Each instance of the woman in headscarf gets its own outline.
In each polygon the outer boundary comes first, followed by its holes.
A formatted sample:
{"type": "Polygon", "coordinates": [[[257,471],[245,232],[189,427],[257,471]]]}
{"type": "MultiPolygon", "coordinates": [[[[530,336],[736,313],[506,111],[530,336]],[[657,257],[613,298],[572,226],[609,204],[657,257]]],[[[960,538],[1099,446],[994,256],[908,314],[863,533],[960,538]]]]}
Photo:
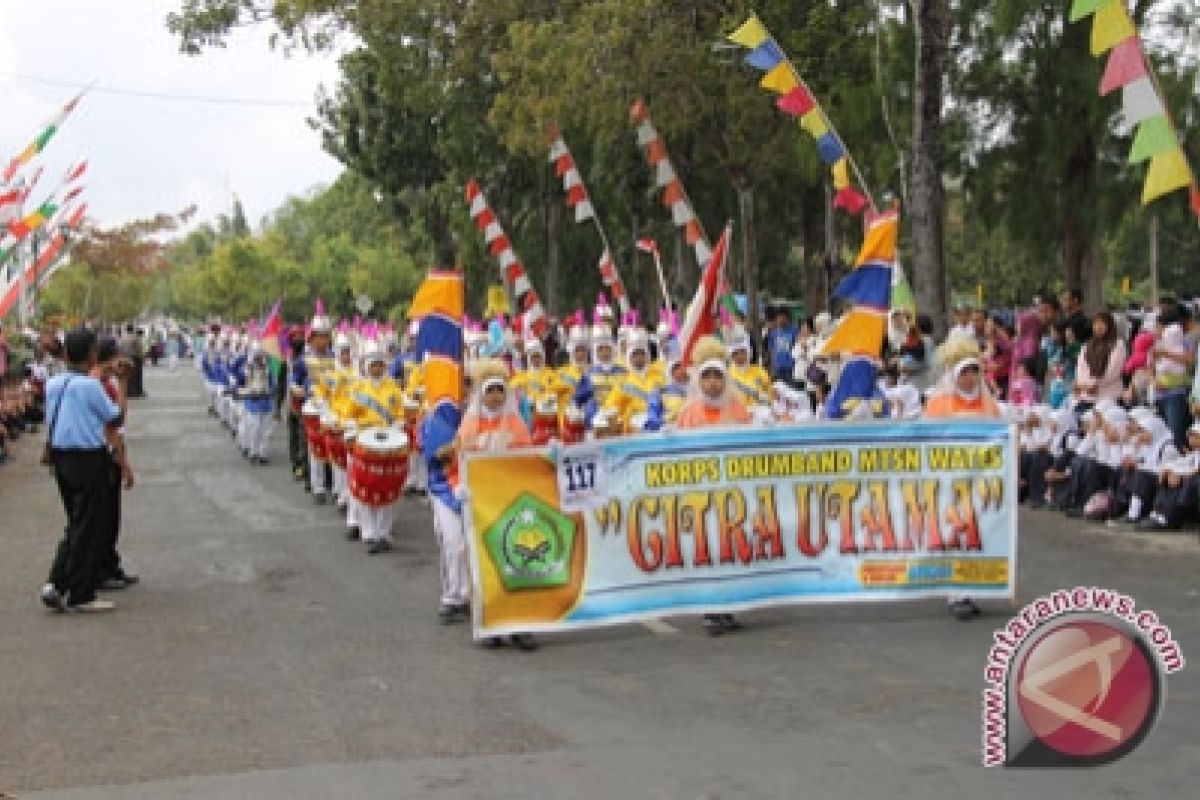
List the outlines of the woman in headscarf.
{"type": "MultiPolygon", "coordinates": [[[[530,445],[531,435],[519,412],[515,393],[509,390],[507,365],[499,359],[490,358],[477,361],[472,379],[474,390],[471,401],[459,427],[455,448],[459,453],[480,452],[503,452],[509,449],[530,445]]],[[[511,636],[511,641],[523,650],[534,650],[539,646],[531,633],[518,633],[511,636]]],[[[501,646],[505,641],[500,637],[489,637],[483,641],[486,647],[493,648],[501,646]]]]}
{"type": "MultiPolygon", "coordinates": [[[[952,335],[939,351],[938,356],[944,368],[945,374],[938,387],[928,399],[925,412],[925,418],[976,417],[980,416],[1000,418],[999,407],[983,380],[979,349],[975,340],[969,337],[952,335]]],[[[981,610],[968,595],[948,597],[949,612],[958,619],[965,621],[979,615],[981,610]]]]}
{"type": "MultiPolygon", "coordinates": [[[[680,429],[696,428],[720,425],[746,424],[751,422],[751,416],[731,384],[725,347],[713,337],[703,337],[693,348],[694,376],[689,398],[682,409],[676,422],[676,427],[680,429]]],[[[717,635],[738,629],[740,625],[732,614],[706,614],[704,618],[705,627],[711,635],[717,635]]]]}
{"type": "Polygon", "coordinates": [[[1126,359],[1126,348],[1120,338],[1112,315],[1106,311],[1100,311],[1093,317],[1092,326],[1093,334],[1080,352],[1076,369],[1075,388],[1083,405],[1089,407],[1103,400],[1120,401],[1123,390],[1121,371],[1126,359]]]}

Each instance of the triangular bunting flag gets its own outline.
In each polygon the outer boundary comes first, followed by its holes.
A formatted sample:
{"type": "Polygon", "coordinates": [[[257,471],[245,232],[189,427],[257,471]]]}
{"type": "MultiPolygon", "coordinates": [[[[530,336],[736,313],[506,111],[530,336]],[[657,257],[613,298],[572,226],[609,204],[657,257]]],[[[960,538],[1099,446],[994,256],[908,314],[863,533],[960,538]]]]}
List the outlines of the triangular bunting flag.
{"type": "Polygon", "coordinates": [[[669,184],[676,179],[676,175],[669,161],[664,159],[658,163],[656,170],[656,186],[663,187],[669,184]]]}
{"type": "Polygon", "coordinates": [[[831,165],[846,157],[846,152],[840,141],[834,133],[828,132],[817,141],[818,152],[823,162],[831,165]]]}
{"type": "Polygon", "coordinates": [[[840,208],[852,215],[857,215],[868,205],[868,201],[862,194],[852,187],[847,186],[836,193],[833,204],[835,208],[840,208]]]}
{"type": "Polygon", "coordinates": [[[842,158],[833,164],[832,171],[833,180],[835,189],[839,191],[847,187],[850,183],[848,158],[842,158]]]}
{"type": "Polygon", "coordinates": [[[1074,0],[1073,4],[1070,11],[1070,22],[1077,22],[1085,17],[1094,13],[1107,3],[1110,0],[1074,0]]]}
{"type": "Polygon", "coordinates": [[[880,216],[867,232],[855,263],[856,267],[872,262],[883,262],[890,263],[896,260],[896,256],[899,227],[899,216],[880,216]]]}
{"type": "Polygon", "coordinates": [[[756,48],[769,38],[769,34],[757,16],[751,16],[736,30],[728,36],[729,40],[748,49],[756,48]]]}
{"type": "Polygon", "coordinates": [[[656,139],[649,145],[646,157],[649,164],[655,166],[667,158],[667,151],[661,139],[656,139]]]}
{"type": "Polygon", "coordinates": [[[1162,114],[1145,120],[1141,124],[1134,139],[1129,158],[1129,163],[1136,164],[1178,147],[1178,141],[1175,133],[1166,115],[1162,114]]]}
{"type": "Polygon", "coordinates": [[[658,138],[657,131],[649,120],[645,120],[638,125],[637,132],[637,141],[639,146],[645,147],[658,138]]]}
{"type": "Polygon", "coordinates": [[[555,140],[551,146],[549,160],[552,163],[556,162],[560,157],[567,154],[567,148],[561,137],[555,140]]]}
{"type": "Polygon", "coordinates": [[[1125,6],[1124,0],[1111,0],[1108,4],[1099,9],[1094,16],[1091,43],[1092,55],[1099,56],[1136,34],[1136,30],[1125,6]]]}
{"type": "Polygon", "coordinates": [[[672,215],[673,221],[676,226],[683,226],[695,218],[694,213],[686,201],[681,200],[672,205],[672,215]]]}
{"type": "Polygon", "coordinates": [[[801,118],[801,127],[805,130],[815,139],[819,139],[829,131],[829,125],[820,108],[815,108],[801,118]]]}
{"type": "Polygon", "coordinates": [[[580,173],[576,168],[572,167],[562,176],[564,181],[564,188],[569,190],[574,187],[582,184],[582,179],[580,173]]]}
{"type": "Polygon", "coordinates": [[[1143,204],[1147,204],[1167,193],[1186,187],[1194,183],[1191,171],[1183,151],[1178,147],[1153,157],[1144,186],[1142,200],[1143,204]]]}
{"type": "Polygon", "coordinates": [[[788,93],[799,85],[790,63],[785,61],[780,63],[766,74],[759,83],[762,88],[781,94],[788,93]]]}
{"type": "Polygon", "coordinates": [[[663,204],[668,208],[673,206],[678,201],[685,199],[682,187],[679,181],[674,181],[666,187],[662,200],[663,204]]]}
{"type": "Polygon", "coordinates": [[[777,100],[776,104],[780,110],[792,116],[800,117],[810,112],[815,106],[815,100],[807,89],[802,86],[798,86],[777,100]]]}
{"type": "Polygon", "coordinates": [[[708,244],[701,238],[696,241],[693,245],[693,249],[698,263],[703,264],[707,264],[712,255],[712,251],[708,244]]]}
{"type": "Polygon", "coordinates": [[[1127,124],[1136,125],[1151,117],[1165,113],[1165,107],[1150,77],[1147,76],[1134,81],[1125,86],[1123,92],[1122,110],[1127,124]]]}
{"type": "Polygon", "coordinates": [[[566,196],[566,204],[573,208],[579,204],[587,200],[587,196],[586,191],[582,185],[576,185],[567,191],[566,196]]]}
{"type": "Polygon", "coordinates": [[[562,177],[574,168],[574,163],[572,158],[569,153],[565,153],[556,160],[555,167],[557,177],[562,177]]]}
{"type": "Polygon", "coordinates": [[[492,222],[491,224],[487,225],[484,231],[485,242],[489,244],[503,235],[500,225],[496,222],[492,222]]]}
{"type": "Polygon", "coordinates": [[[470,214],[472,217],[476,217],[486,209],[486,202],[481,194],[476,194],[470,204],[470,214]]]}
{"type": "Polygon", "coordinates": [[[506,270],[510,266],[517,263],[517,259],[511,248],[501,253],[498,257],[498,261],[502,269],[506,270]]]}
{"type": "Polygon", "coordinates": [[[1100,94],[1103,96],[1123,87],[1140,78],[1147,76],[1148,72],[1139,37],[1134,36],[1117,45],[1110,55],[1100,86],[1100,94]]]}
{"type": "Polygon", "coordinates": [[[776,43],[772,40],[768,39],[745,56],[745,62],[749,65],[764,72],[772,70],[785,59],[785,55],[776,43]]]}
{"type": "Polygon", "coordinates": [[[575,221],[578,223],[594,218],[594,209],[590,200],[585,200],[575,206],[575,221]]]}
{"type": "Polygon", "coordinates": [[[687,224],[685,232],[686,238],[686,242],[690,247],[703,238],[699,222],[696,219],[687,224]]]}
{"type": "Polygon", "coordinates": [[[490,242],[489,243],[489,249],[492,255],[496,256],[508,250],[511,250],[511,245],[508,239],[505,235],[501,234],[500,236],[490,242]]]}

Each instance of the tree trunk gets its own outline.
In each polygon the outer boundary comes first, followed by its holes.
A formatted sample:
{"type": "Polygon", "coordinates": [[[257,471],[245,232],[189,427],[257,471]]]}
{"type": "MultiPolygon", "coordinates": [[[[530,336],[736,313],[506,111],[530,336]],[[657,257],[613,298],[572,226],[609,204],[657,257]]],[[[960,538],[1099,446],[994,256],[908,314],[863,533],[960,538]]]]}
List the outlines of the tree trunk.
{"type": "Polygon", "coordinates": [[[741,231],[742,256],[741,261],[743,287],[747,301],[746,327],[751,340],[753,351],[761,356],[763,352],[761,344],[761,323],[758,306],[758,291],[759,269],[756,250],[754,215],[754,186],[748,183],[740,183],[737,187],[737,193],[741,231]]]}
{"type": "Polygon", "coordinates": [[[944,193],[941,164],[942,157],[941,136],[944,76],[950,25],[949,0],[913,0],[915,47],[913,149],[910,214],[912,221],[914,262],[913,281],[918,308],[931,317],[937,338],[945,334],[948,322],[948,307],[945,274],[944,237],[944,193]]]}
{"type": "Polygon", "coordinates": [[[562,214],[562,204],[551,194],[546,195],[546,296],[545,300],[547,313],[552,316],[556,316],[559,308],[558,297],[559,254],[560,248],[560,233],[562,214]]]}
{"type": "MultiPolygon", "coordinates": [[[[1062,240],[1063,275],[1067,288],[1081,291],[1084,310],[1098,310],[1103,305],[1102,284],[1098,255],[1095,245],[1095,214],[1097,191],[1098,144],[1096,136],[1100,123],[1093,112],[1093,99],[1091,94],[1068,99],[1061,118],[1078,122],[1067,127],[1066,140],[1060,143],[1069,149],[1061,177],[1060,204],[1062,240]]],[[[1067,25],[1062,46],[1065,52],[1086,53],[1089,40],[1088,25],[1067,25]]]]}

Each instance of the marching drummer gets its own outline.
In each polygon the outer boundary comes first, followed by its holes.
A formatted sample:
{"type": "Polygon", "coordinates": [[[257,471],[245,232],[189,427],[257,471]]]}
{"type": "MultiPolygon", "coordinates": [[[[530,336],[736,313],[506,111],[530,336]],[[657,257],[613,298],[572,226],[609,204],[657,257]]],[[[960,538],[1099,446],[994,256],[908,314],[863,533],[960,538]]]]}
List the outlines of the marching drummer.
{"type": "Polygon", "coordinates": [[[584,409],[590,424],[593,416],[603,405],[612,387],[625,373],[625,369],[616,362],[614,342],[610,326],[599,313],[598,307],[592,331],[592,352],[593,362],[575,393],[575,403],[584,409]]]}
{"type": "Polygon", "coordinates": [[[404,428],[409,441],[409,456],[408,473],[404,490],[408,495],[422,495],[426,493],[426,464],[421,454],[417,434],[425,409],[425,372],[423,363],[419,363],[414,359],[406,367],[407,376],[403,386],[403,402],[404,428]]]}
{"type": "Polygon", "coordinates": [[[615,380],[602,408],[616,413],[620,430],[627,433],[636,433],[645,430],[657,430],[662,424],[662,412],[661,401],[657,396],[664,384],[662,373],[651,369],[648,335],[638,327],[627,332],[627,350],[628,370],[615,380]]]}
{"type": "Polygon", "coordinates": [[[250,344],[247,358],[235,372],[242,401],[241,442],[244,454],[252,464],[266,465],[267,461],[267,450],[271,428],[272,400],[276,383],[260,341],[256,340],[250,344]]]}
{"type": "MultiPolygon", "coordinates": [[[[387,376],[388,364],[387,355],[376,341],[368,341],[364,347],[363,354],[367,376],[356,383],[352,393],[353,403],[350,415],[360,431],[360,442],[374,430],[389,429],[395,434],[399,434],[403,418],[403,393],[399,385],[387,376]]],[[[358,503],[356,511],[362,539],[370,555],[385,552],[392,548],[392,529],[396,499],[358,498],[354,502],[358,503]]],[[[398,440],[403,441],[406,437],[397,435],[398,440]]],[[[403,456],[407,459],[407,446],[403,456]]]]}
{"type": "MultiPolygon", "coordinates": [[[[331,349],[331,320],[319,310],[311,320],[308,348],[302,357],[295,361],[292,373],[292,387],[302,390],[307,401],[319,406],[327,403],[333,387],[333,355],[331,349]]],[[[327,455],[319,444],[314,451],[314,444],[309,441],[309,483],[305,488],[312,493],[314,501],[318,505],[326,503],[326,494],[332,482],[327,455]]]]}
{"type": "MultiPolygon", "coordinates": [[[[352,393],[361,376],[358,367],[355,363],[353,344],[348,334],[340,330],[334,338],[335,363],[329,400],[329,409],[337,420],[336,425],[338,429],[335,435],[341,437],[342,422],[351,417],[351,409],[354,402],[352,393]]],[[[330,463],[333,499],[338,508],[345,511],[349,500],[346,471],[331,454],[330,463]]]]}
{"type": "Polygon", "coordinates": [[[740,398],[747,407],[768,405],[771,383],[769,375],[762,366],[752,362],[750,340],[745,330],[739,327],[735,329],[728,346],[730,364],[729,369],[729,377],[735,389],[739,392],[740,398]]]}
{"type": "Polygon", "coordinates": [[[527,367],[512,378],[512,388],[517,392],[524,409],[531,413],[540,405],[545,406],[547,400],[559,393],[559,377],[557,372],[547,366],[544,347],[540,339],[532,334],[525,338],[523,346],[527,367]]]}

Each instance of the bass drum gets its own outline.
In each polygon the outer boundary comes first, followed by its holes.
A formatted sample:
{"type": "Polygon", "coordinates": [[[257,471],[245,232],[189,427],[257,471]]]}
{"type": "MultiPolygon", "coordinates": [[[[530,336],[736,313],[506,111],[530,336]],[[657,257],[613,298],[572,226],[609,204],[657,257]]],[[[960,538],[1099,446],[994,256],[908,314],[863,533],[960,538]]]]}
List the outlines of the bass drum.
{"type": "Polygon", "coordinates": [[[330,460],[338,467],[342,469],[346,468],[347,454],[343,431],[340,422],[337,417],[330,413],[322,417],[322,433],[325,437],[326,445],[330,460]]]}
{"type": "Polygon", "coordinates": [[[310,399],[302,407],[302,417],[305,435],[311,454],[320,461],[328,461],[329,455],[327,444],[321,425],[322,410],[320,406],[310,399]]]}
{"type": "Polygon", "coordinates": [[[408,474],[409,437],[403,432],[392,428],[369,428],[360,432],[353,446],[353,453],[349,460],[348,483],[352,496],[361,503],[372,508],[390,505],[398,500],[408,474]]]}

